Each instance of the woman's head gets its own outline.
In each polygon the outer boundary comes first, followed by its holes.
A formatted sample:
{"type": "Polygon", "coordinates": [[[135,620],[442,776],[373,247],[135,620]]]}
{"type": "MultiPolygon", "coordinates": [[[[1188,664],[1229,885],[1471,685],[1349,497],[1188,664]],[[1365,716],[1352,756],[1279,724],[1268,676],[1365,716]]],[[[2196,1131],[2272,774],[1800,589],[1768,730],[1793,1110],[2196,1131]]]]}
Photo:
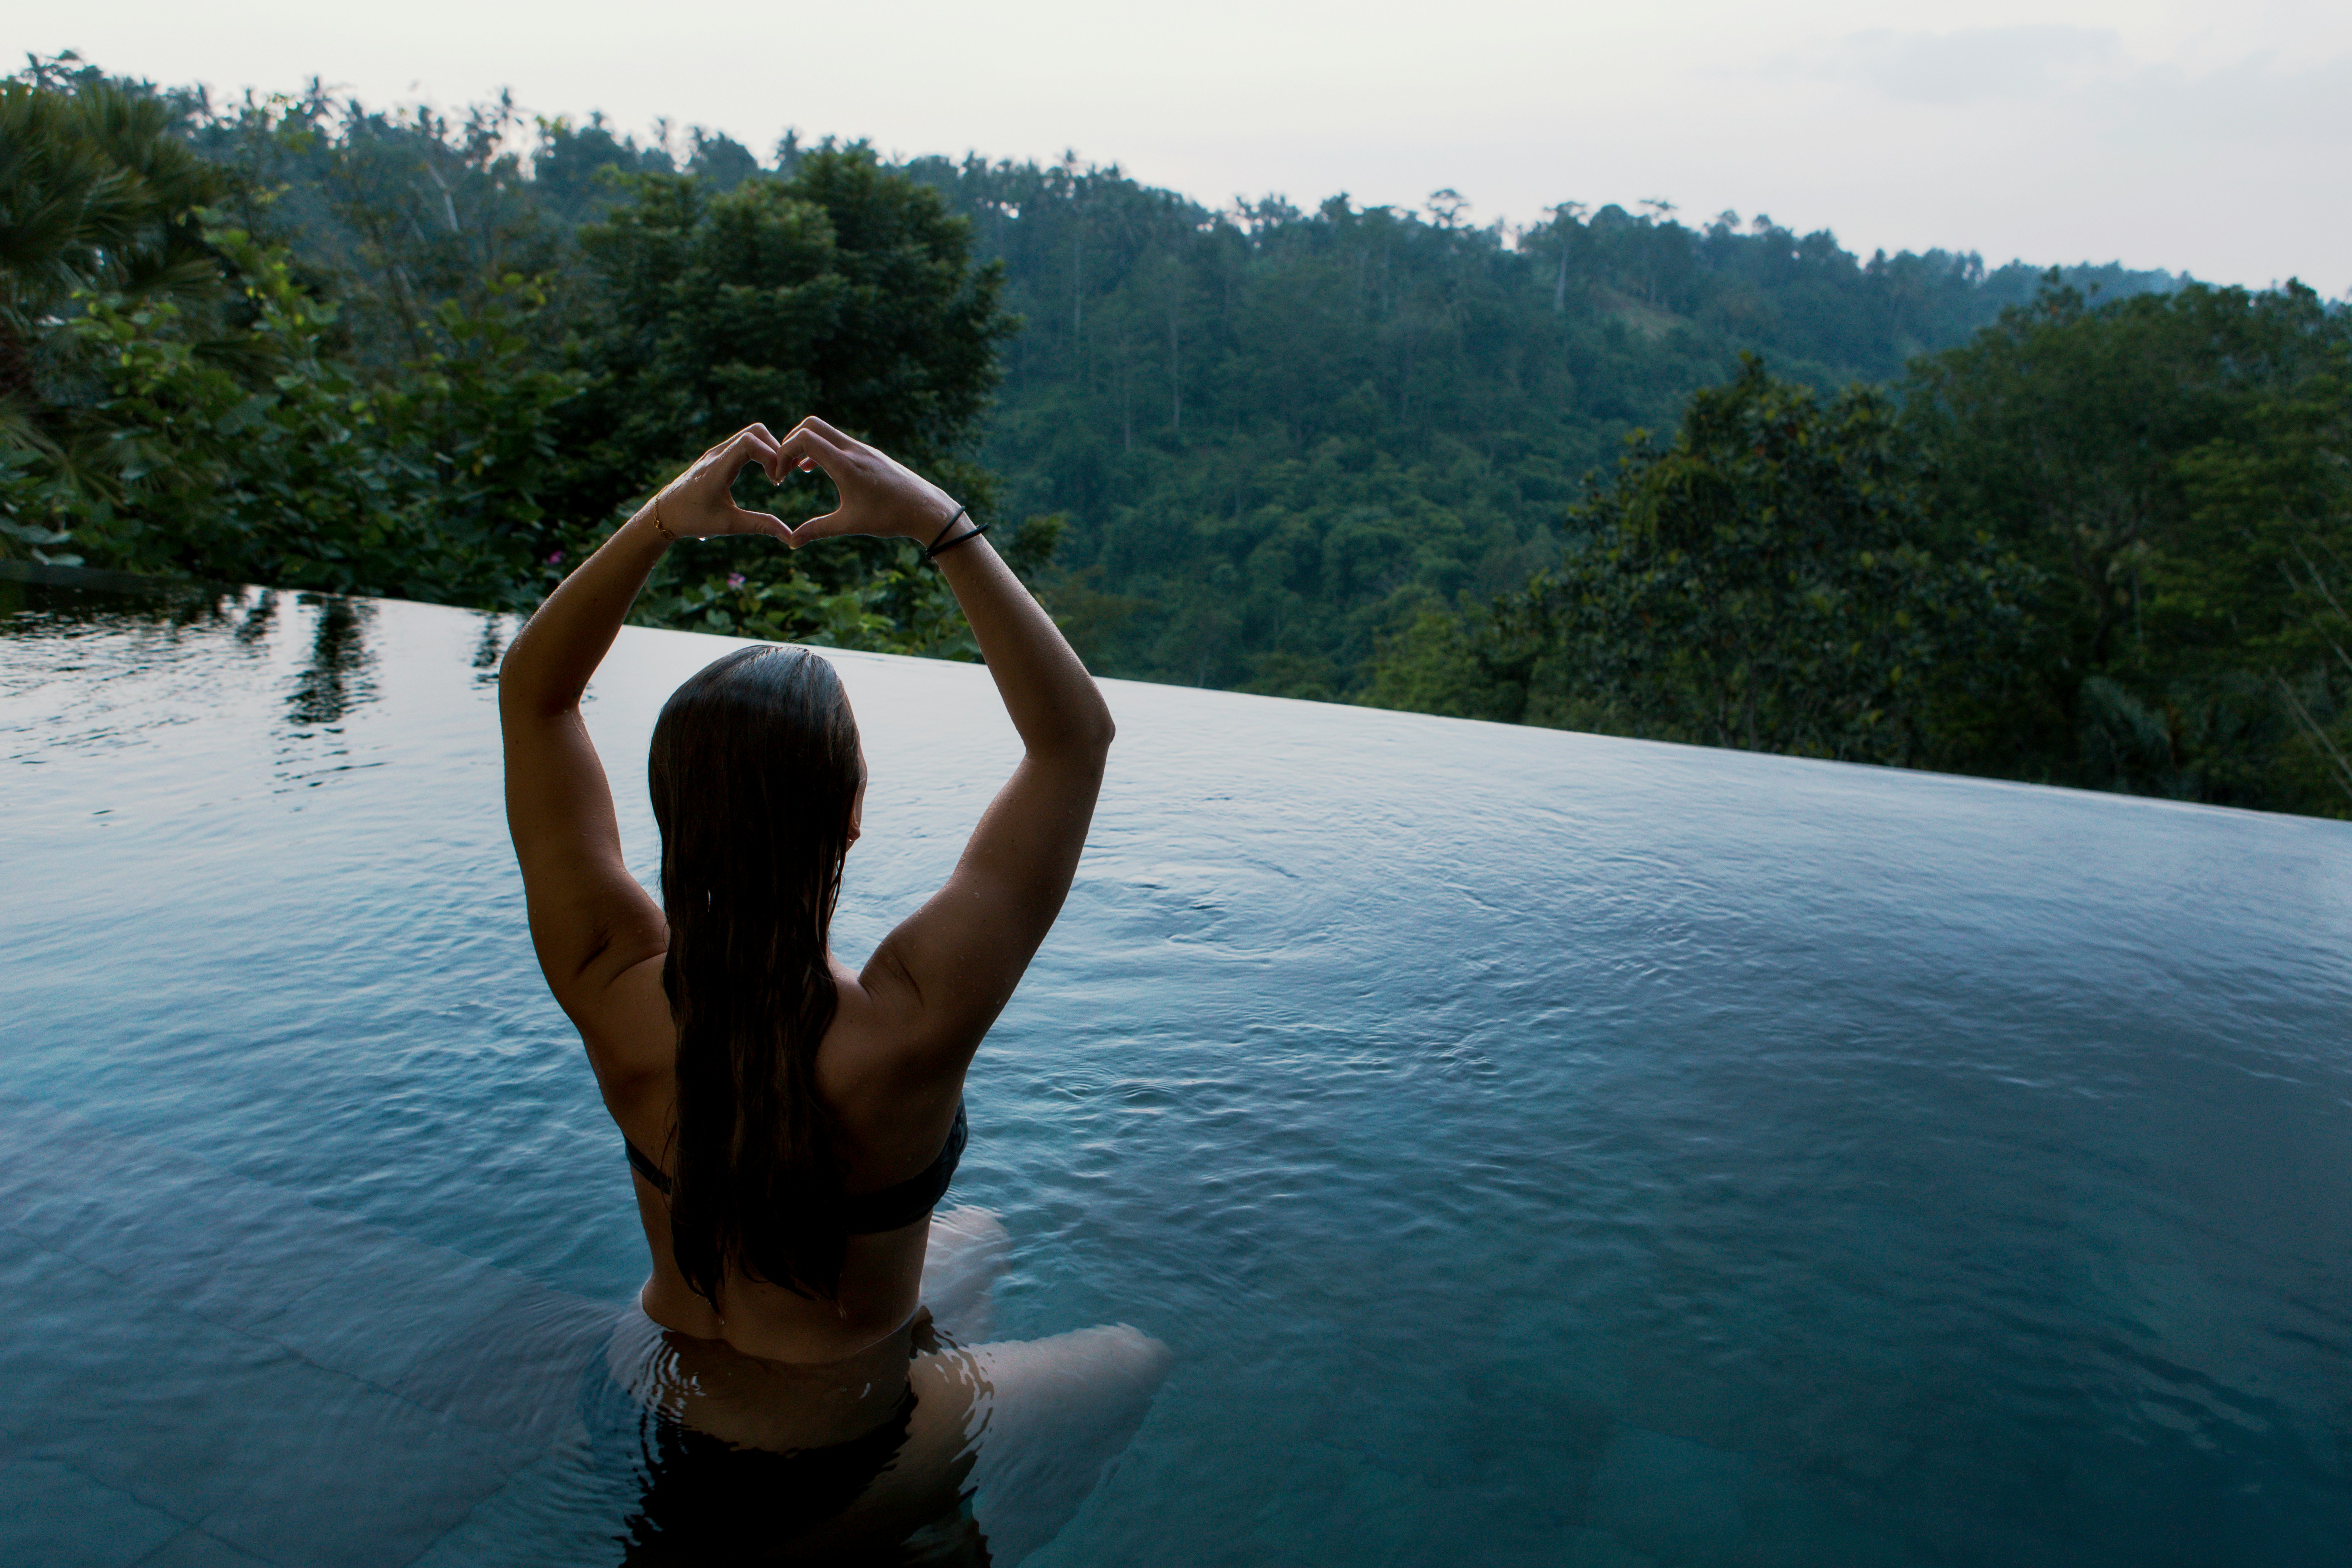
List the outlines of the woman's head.
{"type": "Polygon", "coordinates": [[[757,1278],[826,1295],[836,1288],[843,1241],[830,1121],[814,1091],[814,1056],[836,1005],[826,946],[845,852],[856,834],[865,773],[855,720],[831,664],[804,649],[757,647],[726,656],[691,677],[667,702],[654,731],[648,777],[662,842],[661,891],[670,930],[664,980],[677,1026],[677,1142],[671,1211],[674,1251],[688,1283],[714,1300],[730,1263],[757,1278]]]}
{"type": "Polygon", "coordinates": [[[841,858],[855,835],[866,772],[856,721],[837,675],[827,660],[803,648],[758,646],[716,659],[680,686],[665,705],[654,731],[648,774],[654,808],[663,838],[663,894],[676,920],[677,893],[691,891],[716,904],[741,879],[769,887],[772,869],[808,868],[820,878],[828,919],[841,858]]]}

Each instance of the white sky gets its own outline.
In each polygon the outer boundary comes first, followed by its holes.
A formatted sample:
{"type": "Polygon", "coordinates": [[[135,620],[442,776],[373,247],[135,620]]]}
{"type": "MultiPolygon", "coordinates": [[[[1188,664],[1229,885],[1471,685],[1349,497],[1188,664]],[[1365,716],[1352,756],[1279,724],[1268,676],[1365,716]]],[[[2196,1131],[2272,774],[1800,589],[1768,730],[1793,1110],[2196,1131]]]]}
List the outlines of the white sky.
{"type": "Polygon", "coordinates": [[[864,7],[793,0],[572,0],[565,5],[417,0],[361,7],[327,0],[13,0],[0,26],[0,50],[75,50],[110,71],[227,89],[291,90],[313,73],[376,104],[419,97],[450,108],[509,86],[529,110],[581,117],[596,109],[640,133],[658,117],[726,131],[764,156],[783,129],[869,138],[886,151],[1053,159],[1067,149],[1212,203],[1278,193],[1307,207],[1340,190],[1360,202],[1418,205],[1439,185],[1464,193],[1475,221],[1538,219],[1549,203],[1672,199],[1687,220],[1731,208],[1807,230],[1829,226],[1849,248],[1976,248],[1990,262],[2121,261],[2256,286],[2296,275],[2333,298],[2352,291],[2352,5],[2297,0],[1956,0],[1934,6],[1882,0],[1453,1],[1195,0],[1147,11],[1076,0],[876,0],[864,7]]]}

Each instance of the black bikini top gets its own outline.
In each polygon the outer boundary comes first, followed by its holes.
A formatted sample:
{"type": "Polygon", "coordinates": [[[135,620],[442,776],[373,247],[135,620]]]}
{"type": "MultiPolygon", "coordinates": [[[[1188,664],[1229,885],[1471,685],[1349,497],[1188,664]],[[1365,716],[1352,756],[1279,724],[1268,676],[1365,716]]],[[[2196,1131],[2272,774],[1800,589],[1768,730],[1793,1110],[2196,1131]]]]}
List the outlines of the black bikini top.
{"type": "MultiPolygon", "coordinates": [[[[968,1142],[968,1122],[961,1100],[944,1146],[929,1166],[914,1176],[877,1192],[844,1196],[843,1205],[844,1229],[850,1235],[877,1234],[901,1228],[930,1214],[948,1189],[968,1142]]],[[[637,1173],[666,1196],[672,1186],[666,1172],[624,1134],[628,1162],[637,1173]]]]}

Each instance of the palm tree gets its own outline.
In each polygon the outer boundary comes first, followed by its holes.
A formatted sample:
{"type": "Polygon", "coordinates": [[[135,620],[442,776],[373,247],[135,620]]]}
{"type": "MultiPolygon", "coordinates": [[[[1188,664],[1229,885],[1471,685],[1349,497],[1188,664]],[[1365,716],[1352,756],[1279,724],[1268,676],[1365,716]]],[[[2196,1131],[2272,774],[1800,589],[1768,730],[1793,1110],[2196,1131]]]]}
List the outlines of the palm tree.
{"type": "Polygon", "coordinates": [[[201,211],[224,194],[223,175],[174,136],[171,106],[107,81],[84,79],[67,92],[26,80],[0,84],[0,444],[31,449],[55,464],[74,489],[107,493],[104,418],[82,395],[70,336],[63,331],[79,290],[174,302],[197,331],[214,324],[226,292],[223,260],[203,237],[201,211]]]}

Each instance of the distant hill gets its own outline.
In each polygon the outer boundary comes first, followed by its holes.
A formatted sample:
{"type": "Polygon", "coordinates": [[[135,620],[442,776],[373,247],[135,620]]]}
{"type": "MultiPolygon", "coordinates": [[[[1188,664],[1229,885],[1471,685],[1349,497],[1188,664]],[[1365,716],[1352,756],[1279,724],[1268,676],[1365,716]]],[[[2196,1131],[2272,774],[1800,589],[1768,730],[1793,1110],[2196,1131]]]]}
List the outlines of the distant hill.
{"type": "MultiPolygon", "coordinates": [[[[998,475],[997,512],[1067,518],[1046,593],[1095,667],[1114,675],[1334,698],[1360,693],[1374,645],[1429,600],[1513,588],[1557,556],[1562,512],[1632,429],[1672,426],[1695,390],[1724,382],[1750,350],[1777,374],[1821,388],[1895,377],[1909,356],[1954,345],[2037,289],[2044,269],[1942,251],[1858,258],[1825,232],[1800,236],[1760,216],[1684,224],[1668,207],[1562,205],[1536,227],[1472,226],[1446,191],[1420,211],[1359,207],[1339,195],[1307,212],[1276,199],[1223,211],[1100,166],[992,162],[921,157],[896,165],[971,221],[977,256],[1003,266],[1003,302],[1024,320],[1002,353],[1003,382],[972,454],[998,475]]],[[[730,138],[696,130],[671,148],[644,146],[602,122],[527,121],[504,100],[445,117],[415,106],[373,111],[322,91],[216,104],[201,91],[119,83],[170,105],[178,136],[235,171],[232,219],[290,244],[300,279],[334,301],[338,349],[364,372],[393,377],[433,353],[442,302],[478,306],[498,277],[548,279],[553,303],[533,351],[556,366],[596,307],[576,231],[630,198],[627,174],[682,171],[719,190],[796,169],[807,151],[788,136],[765,162],[730,138]]],[[[2065,281],[2098,298],[2172,289],[2181,279],[2111,264],[2062,268],[2065,281]]],[[[22,76],[61,89],[103,78],[68,58],[36,62],[22,76]]]]}
{"type": "MultiPolygon", "coordinates": [[[[1277,201],[1222,212],[1104,168],[925,159],[903,164],[972,220],[981,252],[1006,265],[1006,302],[1024,315],[982,457],[1005,480],[1007,510],[1068,513],[1057,603],[1097,666],[1111,674],[1318,696],[1356,692],[1373,641],[1423,597],[1514,586],[1554,553],[1560,511],[1633,428],[1671,426],[1691,392],[1730,376],[1743,350],[1759,353],[1776,374],[1823,388],[1895,377],[1911,355],[1954,345],[2039,289],[2047,269],[1940,251],[1857,258],[1826,232],[1805,235],[1729,213],[1694,228],[1665,212],[1565,205],[1533,229],[1462,225],[1447,192],[1419,214],[1330,199],[1310,213],[1277,201]]],[[[2173,289],[2183,279],[2113,264],[2061,268],[2064,281],[2097,298],[2173,289]]]]}

